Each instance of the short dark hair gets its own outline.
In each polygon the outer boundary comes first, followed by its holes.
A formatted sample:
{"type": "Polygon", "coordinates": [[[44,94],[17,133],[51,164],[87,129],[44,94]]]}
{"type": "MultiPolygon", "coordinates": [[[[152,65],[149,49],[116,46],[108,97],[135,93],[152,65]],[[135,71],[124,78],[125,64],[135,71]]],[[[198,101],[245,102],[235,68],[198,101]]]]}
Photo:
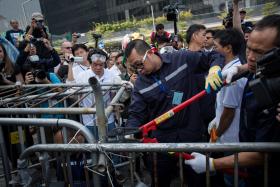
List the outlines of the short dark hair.
{"type": "Polygon", "coordinates": [[[75,44],[74,46],[73,44],[72,50],[73,56],[75,52],[76,51],[81,48],[82,49],[83,49],[88,52],[88,49],[86,45],[84,44],[75,44]]]}
{"type": "Polygon", "coordinates": [[[206,31],[206,35],[207,33],[211,33],[212,36],[214,36],[216,31],[211,29],[207,29],[206,31]]]}
{"type": "Polygon", "coordinates": [[[261,31],[268,28],[275,28],[277,31],[277,35],[274,41],[274,45],[278,47],[280,47],[280,15],[276,14],[274,14],[265,17],[256,23],[254,30],[259,31],[261,31]]]}
{"type": "Polygon", "coordinates": [[[87,60],[91,63],[92,63],[91,56],[94,54],[98,54],[102,55],[106,57],[106,62],[108,59],[108,55],[102,50],[98,48],[94,48],[90,50],[88,54],[87,60]]]}
{"type": "Polygon", "coordinates": [[[161,24],[157,24],[156,27],[156,31],[163,29],[164,29],[164,25],[160,23],[161,24]]]}
{"type": "Polygon", "coordinates": [[[189,44],[191,40],[193,34],[198,31],[202,30],[206,30],[206,27],[204,25],[198,24],[194,24],[192,25],[188,28],[188,29],[186,33],[186,40],[187,44],[189,44]]]}
{"type": "Polygon", "coordinates": [[[214,39],[218,39],[219,40],[219,44],[224,47],[228,45],[230,45],[232,48],[232,52],[235,56],[236,55],[240,54],[241,50],[242,42],[244,42],[244,37],[241,32],[240,32],[236,29],[228,29],[224,30],[220,30],[214,35],[214,39]]]}
{"type": "Polygon", "coordinates": [[[124,54],[127,59],[131,54],[132,50],[135,49],[138,54],[142,55],[146,54],[144,53],[151,48],[145,41],[139,39],[135,39],[137,40],[134,40],[128,43],[128,44],[125,50],[124,54]]]}

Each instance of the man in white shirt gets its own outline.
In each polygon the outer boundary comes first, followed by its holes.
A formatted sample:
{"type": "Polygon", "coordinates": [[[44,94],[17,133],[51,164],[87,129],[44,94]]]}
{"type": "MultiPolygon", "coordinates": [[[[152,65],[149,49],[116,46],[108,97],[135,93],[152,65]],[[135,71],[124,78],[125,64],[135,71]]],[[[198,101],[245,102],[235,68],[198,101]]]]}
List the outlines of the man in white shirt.
{"type": "Polygon", "coordinates": [[[68,69],[68,74],[67,78],[66,83],[71,83],[69,84],[77,83],[77,76],[82,72],[84,72],[90,69],[90,63],[88,60],[88,49],[86,45],[82,44],[75,44],[72,48],[72,50],[74,57],[71,57],[69,62],[68,69]]]}
{"type": "MultiPolygon", "coordinates": [[[[213,127],[217,128],[216,131],[216,136],[211,138],[214,143],[217,139],[221,143],[239,142],[239,133],[240,111],[243,92],[247,79],[243,78],[238,80],[234,83],[228,86],[223,87],[217,94],[216,103],[216,116],[214,120],[209,124],[209,134],[213,127]]],[[[242,35],[238,30],[231,29],[224,30],[218,31],[214,37],[215,50],[221,53],[225,56],[225,65],[222,72],[226,71],[230,67],[242,65],[238,57],[240,49],[240,43],[242,40],[242,35]]]]}
{"type": "MultiPolygon", "coordinates": [[[[78,83],[88,83],[88,79],[91,77],[96,77],[100,84],[109,83],[120,83],[121,81],[120,77],[113,74],[110,70],[106,69],[104,69],[107,56],[105,52],[99,49],[94,49],[89,52],[88,56],[88,60],[90,63],[90,69],[83,71],[77,76],[76,81],[78,83]]],[[[82,118],[83,124],[93,131],[96,138],[98,138],[98,134],[96,128],[96,119],[95,115],[82,115],[82,118]]],[[[80,104],[83,107],[92,107],[92,106],[94,102],[94,97],[92,94],[84,98],[80,104]]],[[[110,91],[103,94],[105,109],[110,103],[114,93],[110,91]]],[[[108,118],[108,125],[107,130],[109,131],[115,127],[115,122],[113,112],[108,118]]]]}

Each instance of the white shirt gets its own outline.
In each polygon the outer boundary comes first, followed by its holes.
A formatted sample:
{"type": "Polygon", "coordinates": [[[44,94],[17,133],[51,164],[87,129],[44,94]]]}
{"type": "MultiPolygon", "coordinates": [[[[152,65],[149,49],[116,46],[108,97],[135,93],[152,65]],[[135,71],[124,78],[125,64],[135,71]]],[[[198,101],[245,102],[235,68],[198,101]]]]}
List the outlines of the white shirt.
{"type": "Polygon", "coordinates": [[[110,69],[107,70],[111,71],[114,75],[119,76],[121,75],[121,72],[118,67],[114,64],[110,69]]]}
{"type": "MultiPolygon", "coordinates": [[[[120,77],[114,75],[113,73],[106,69],[104,69],[104,73],[102,77],[100,78],[91,70],[93,69],[87,69],[89,70],[80,73],[77,77],[76,82],[79,83],[88,83],[88,79],[91,77],[96,77],[100,84],[105,83],[117,83],[121,82],[121,81],[120,77]]],[[[82,115],[83,124],[86,126],[92,126],[96,125],[96,119],[95,115],[90,115],[86,114],[88,115],[82,115]]],[[[92,105],[95,100],[94,96],[95,95],[91,94],[89,95],[81,101],[80,105],[83,107],[92,107],[92,105]]],[[[112,99],[112,95],[113,93],[109,91],[104,95],[105,91],[104,91],[103,95],[104,105],[105,109],[109,105],[112,99]]],[[[112,112],[111,114],[108,118],[108,124],[114,122],[114,116],[112,112]]]]}
{"type": "MultiPolygon", "coordinates": [[[[240,111],[243,93],[245,85],[247,81],[247,79],[246,78],[242,78],[228,86],[223,87],[217,94],[216,103],[216,115],[215,120],[216,124],[219,124],[222,113],[224,109],[224,107],[231,108],[235,109],[235,115],[232,122],[229,127],[223,134],[220,138],[218,142],[222,143],[239,142],[239,133],[240,115],[240,111]]],[[[237,58],[230,62],[230,63],[226,64],[222,71],[222,72],[229,68],[233,66],[240,66],[241,64],[239,58],[237,58]]]]}
{"type": "MultiPolygon", "coordinates": [[[[88,71],[86,70],[91,69],[87,66],[85,66],[81,64],[77,64],[78,65],[73,65],[72,72],[73,70],[73,76],[74,80],[72,81],[66,80],[66,83],[72,83],[70,84],[77,83],[78,83],[77,78],[78,75],[83,72],[88,71]]],[[[75,64],[77,63],[73,63],[75,64]]]]}

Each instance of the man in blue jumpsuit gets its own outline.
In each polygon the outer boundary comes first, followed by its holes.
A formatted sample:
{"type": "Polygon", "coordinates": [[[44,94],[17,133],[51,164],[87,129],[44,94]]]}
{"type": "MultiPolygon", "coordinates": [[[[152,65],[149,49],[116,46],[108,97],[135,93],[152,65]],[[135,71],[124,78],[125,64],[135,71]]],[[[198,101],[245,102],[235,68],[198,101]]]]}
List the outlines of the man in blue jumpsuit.
{"type": "MultiPolygon", "coordinates": [[[[207,72],[209,69],[209,74],[206,80],[206,88],[215,90],[217,85],[221,84],[220,68],[224,62],[224,58],[220,54],[213,52],[209,53],[185,51],[180,51],[172,53],[168,53],[160,55],[153,52],[148,44],[141,40],[134,40],[129,43],[125,51],[125,55],[127,58],[127,67],[133,69],[139,73],[139,77],[136,81],[132,97],[132,102],[129,108],[129,118],[127,124],[130,127],[138,127],[157,117],[177,105],[198,93],[198,83],[195,78],[194,74],[197,73],[207,72]]],[[[194,103],[177,114],[172,118],[159,125],[156,131],[152,131],[151,136],[157,138],[158,142],[164,143],[177,142],[203,142],[203,135],[204,127],[200,112],[202,110],[198,103],[194,103]]],[[[157,169],[158,186],[162,187],[169,186],[172,179],[177,170],[176,164],[177,160],[174,156],[166,154],[158,154],[157,169]]],[[[188,186],[203,186],[206,184],[200,184],[204,181],[204,176],[195,174],[190,167],[186,167],[187,178],[188,186]]]]}

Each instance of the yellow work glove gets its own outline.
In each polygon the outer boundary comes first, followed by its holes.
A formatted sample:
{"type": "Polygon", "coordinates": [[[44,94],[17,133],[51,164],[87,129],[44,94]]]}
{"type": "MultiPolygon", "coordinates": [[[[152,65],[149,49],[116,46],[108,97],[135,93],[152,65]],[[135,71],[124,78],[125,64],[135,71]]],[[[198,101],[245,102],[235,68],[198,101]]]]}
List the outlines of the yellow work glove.
{"type": "Polygon", "coordinates": [[[205,89],[207,93],[210,93],[212,89],[213,90],[216,91],[220,89],[221,88],[223,84],[222,77],[221,68],[218,66],[214,66],[210,68],[208,76],[206,78],[205,89]]]}

